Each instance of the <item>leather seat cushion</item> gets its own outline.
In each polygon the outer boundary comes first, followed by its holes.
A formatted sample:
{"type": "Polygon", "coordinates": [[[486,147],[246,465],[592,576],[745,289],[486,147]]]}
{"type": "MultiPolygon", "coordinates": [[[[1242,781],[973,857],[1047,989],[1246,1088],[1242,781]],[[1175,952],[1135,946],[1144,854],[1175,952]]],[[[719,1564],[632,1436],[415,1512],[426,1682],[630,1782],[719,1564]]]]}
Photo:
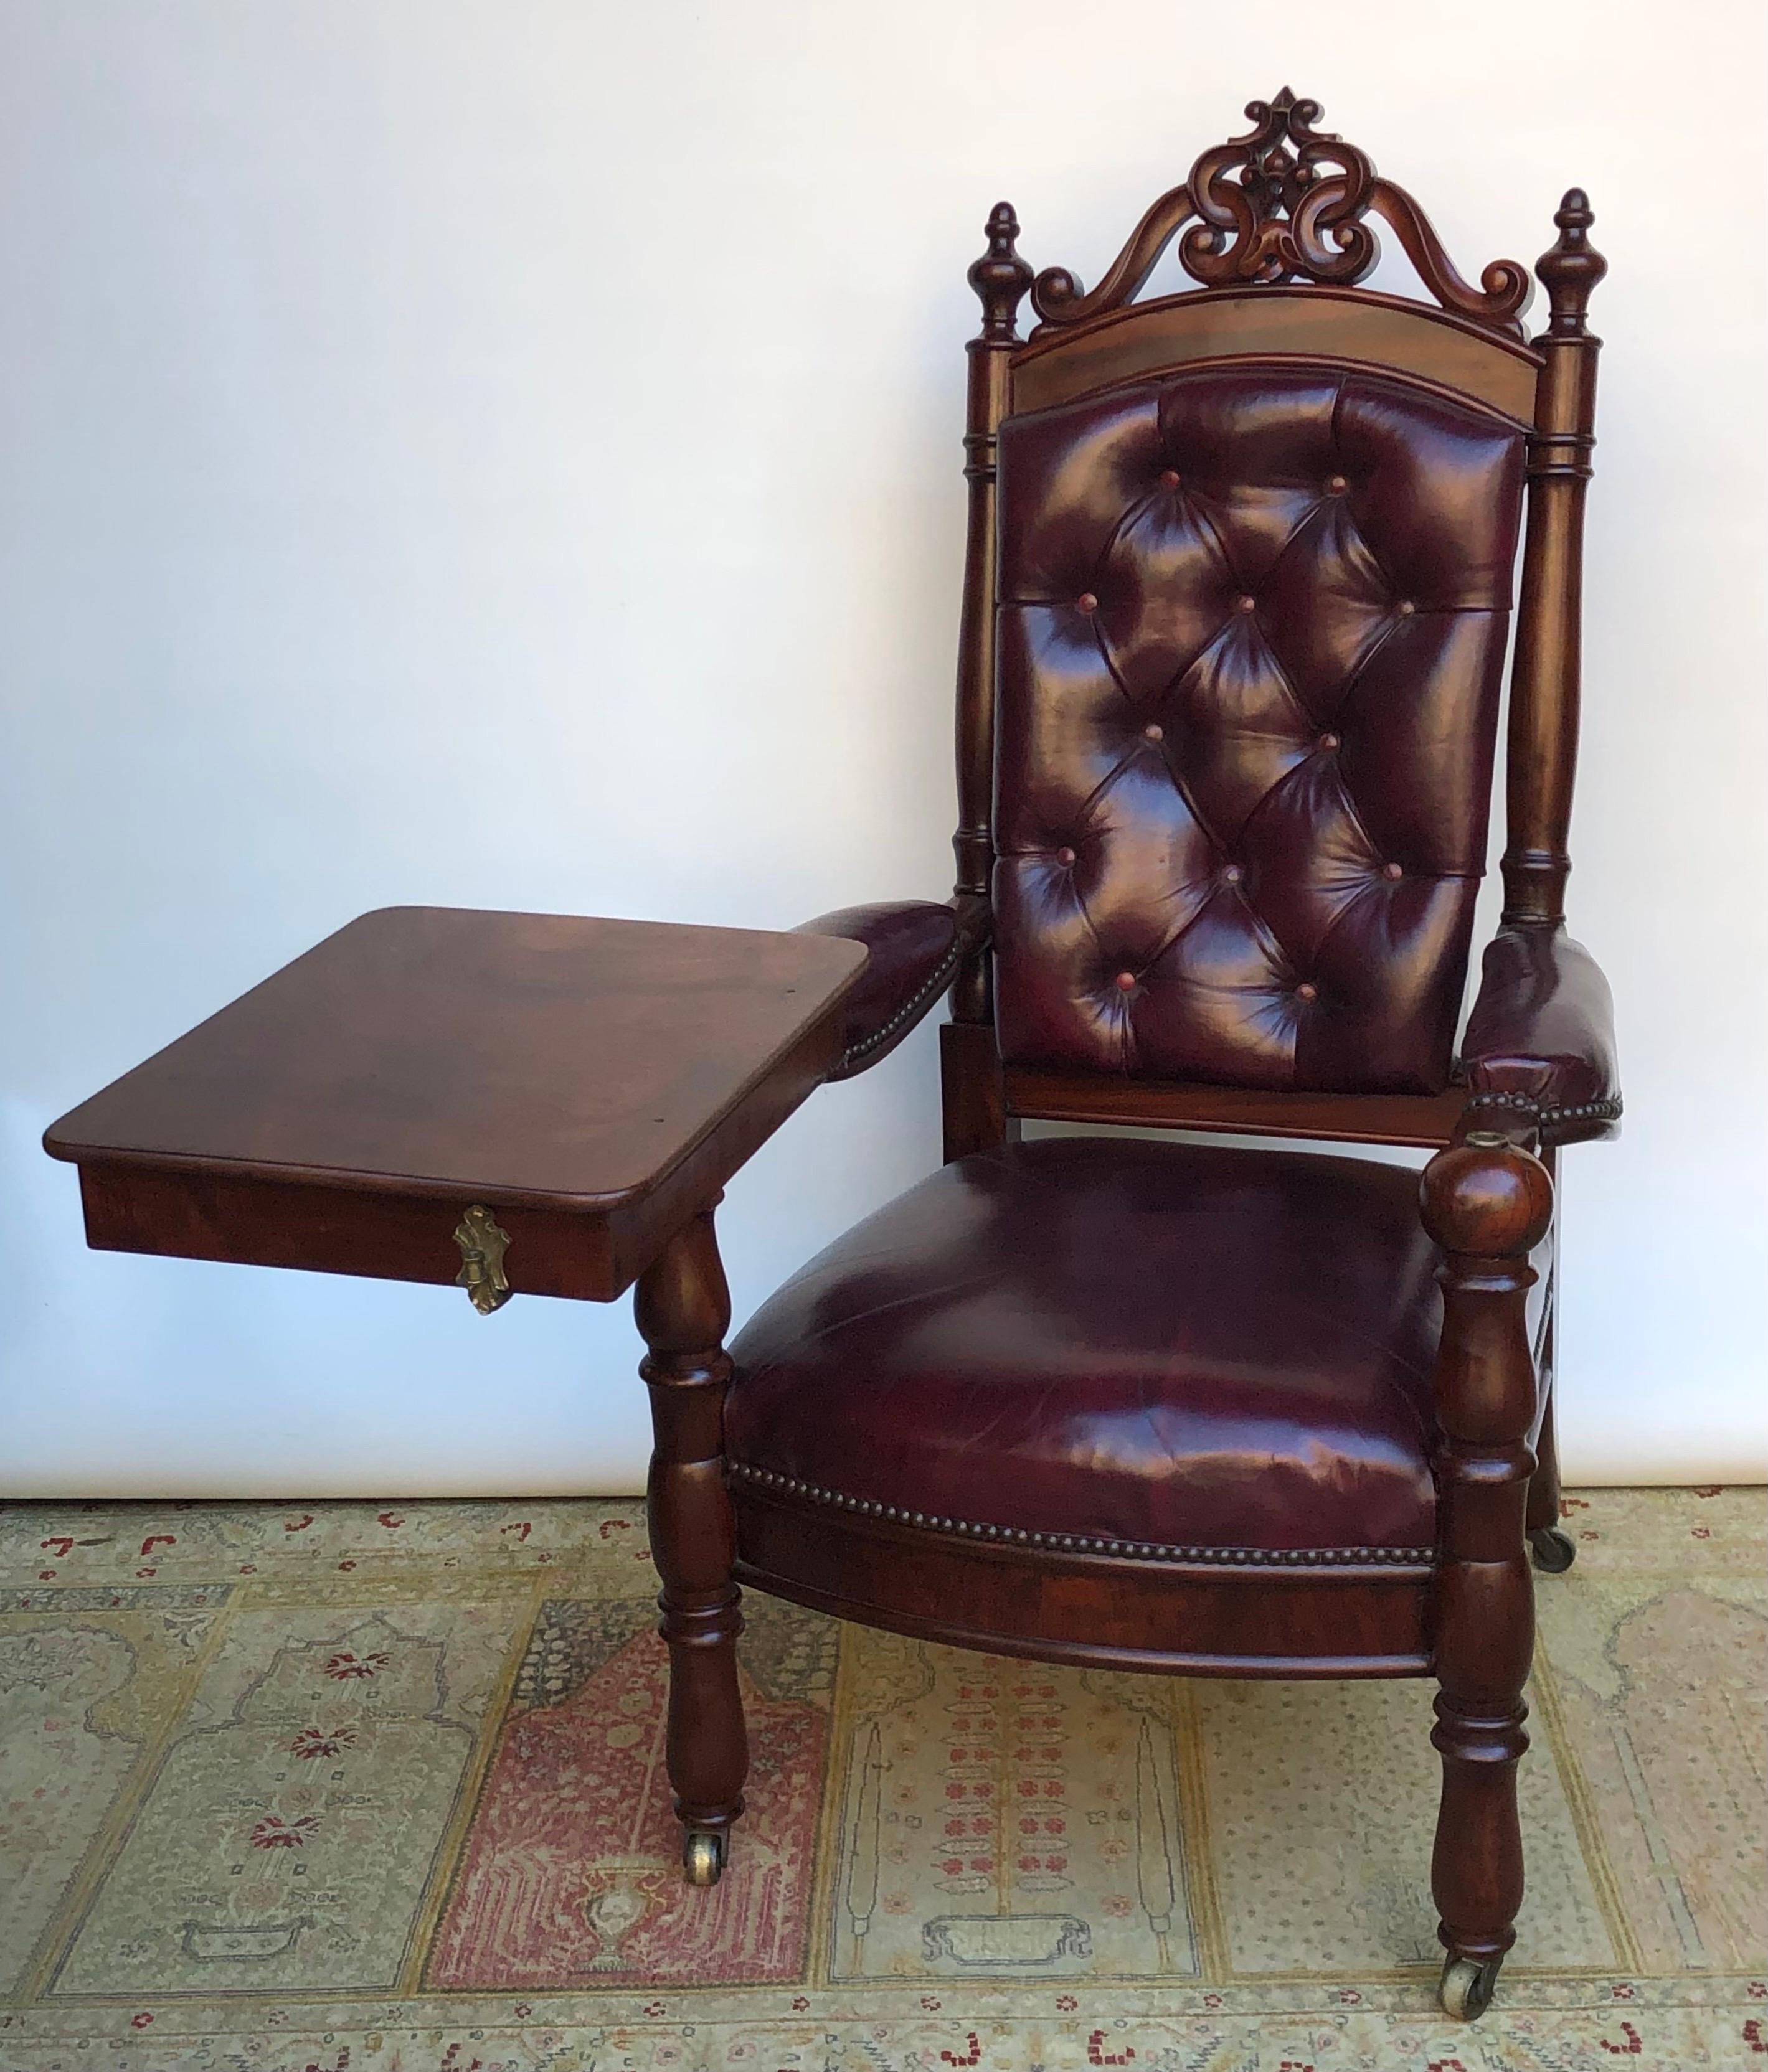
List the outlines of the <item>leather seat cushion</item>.
{"type": "Polygon", "coordinates": [[[1431,1548],[1436,1537],[1431,1375],[1441,1314],[1435,1250],[1420,1227],[1414,1172],[1371,1161],[1110,1137],[1028,1143],[950,1164],[857,1226],[781,1289],[736,1338],[726,1449],[740,1479],[746,1469],[929,1519],[1173,1548],[1321,1550],[1431,1548]]]}

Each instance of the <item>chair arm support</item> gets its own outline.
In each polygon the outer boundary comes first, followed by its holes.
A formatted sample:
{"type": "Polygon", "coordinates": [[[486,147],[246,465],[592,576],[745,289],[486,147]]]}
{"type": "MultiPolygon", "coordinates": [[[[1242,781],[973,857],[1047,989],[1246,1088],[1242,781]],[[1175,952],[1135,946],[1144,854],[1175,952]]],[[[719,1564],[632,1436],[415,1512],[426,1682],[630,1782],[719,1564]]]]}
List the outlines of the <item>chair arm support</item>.
{"type": "Polygon", "coordinates": [[[1475,1117],[1501,1121],[1520,1116],[1534,1123],[1545,1146],[1612,1135],[1622,1111],[1609,985],[1593,957],[1560,927],[1523,923],[1503,928],[1485,951],[1480,985],[1461,1048],[1475,1117]]]}
{"type": "Polygon", "coordinates": [[[1553,1207],[1553,1184],[1544,1164],[1519,1139],[1529,1131],[1519,1122],[1502,1129],[1481,1128],[1477,1112],[1464,1118],[1451,1145],[1432,1157],[1420,1175],[1420,1199],[1422,1219],[1428,1235],[1445,1252],[1469,1260],[1526,1260],[1547,1232],[1553,1207]]]}
{"type": "Polygon", "coordinates": [[[877,903],[839,910],[801,924],[793,932],[835,936],[859,943],[869,952],[868,962],[843,1009],[842,1054],[829,1079],[850,1079],[882,1059],[906,1037],[950,986],[964,959],[987,944],[991,931],[988,902],[979,898],[962,896],[946,904],[919,902],[877,903]]]}
{"type": "Polygon", "coordinates": [[[1534,1133],[1520,1120],[1502,1130],[1479,1128],[1477,1112],[1459,1125],[1455,1141],[1431,1160],[1420,1178],[1420,1209],[1426,1231],[1446,1254],[1437,1276],[1444,1291],[1444,1321],[1435,1374],[1436,1409],[1444,1441],[1438,1479],[1445,1495],[1446,1547],[1465,1560],[1502,1560],[1521,1549],[1523,1520],[1521,1493],[1535,1465],[1527,1440],[1538,1408],[1535,1373],[1526,1325],[1527,1297],[1538,1276],[1530,1257],[1547,1232],[1554,1211],[1554,1185],[1545,1165],[1518,1138],[1534,1133]],[[1498,1488],[1517,1485],[1515,1505],[1492,1505],[1498,1488]]]}

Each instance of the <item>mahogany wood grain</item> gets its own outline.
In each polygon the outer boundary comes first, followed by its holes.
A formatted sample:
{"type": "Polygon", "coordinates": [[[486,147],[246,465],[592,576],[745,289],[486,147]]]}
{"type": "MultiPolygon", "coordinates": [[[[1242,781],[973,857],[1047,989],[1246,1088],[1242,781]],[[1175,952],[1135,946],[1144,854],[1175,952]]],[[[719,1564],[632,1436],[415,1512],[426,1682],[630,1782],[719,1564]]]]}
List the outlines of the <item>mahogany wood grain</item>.
{"type": "Polygon", "coordinates": [[[1597,362],[1601,341],[1588,331],[1588,299],[1606,272],[1606,260],[1588,243],[1593,214],[1582,191],[1568,191],[1554,219],[1560,236],[1536,268],[1550,295],[1550,326],[1535,342],[1544,359],[1529,451],[1528,506],[1511,685],[1506,767],[1507,841],[1502,861],[1505,923],[1563,922],[1578,730],[1580,685],[1582,551],[1585,502],[1592,471],[1597,362]]]}
{"type": "MultiPolygon", "coordinates": [[[[995,720],[997,433],[1008,407],[1008,368],[1018,339],[1016,311],[1032,282],[1032,269],[1017,253],[1018,220],[1009,203],[996,204],[984,228],[988,246],[966,276],[982,306],[981,331],[967,343],[966,417],[963,444],[967,497],[967,534],[958,641],[954,722],[958,824],[952,840],[958,868],[954,892],[961,898],[990,899],[993,855],[992,801],[995,720]]],[[[994,1097],[983,1051],[974,1046],[942,1050],[942,1097],[947,1144],[971,1128],[994,1097]]],[[[968,955],[957,972],[949,997],[953,1023],[983,1029],[992,1047],[991,954],[985,946],[968,955]]]]}
{"type": "Polygon", "coordinates": [[[744,1482],[735,1483],[739,1577],[756,1588],[841,1616],[948,1644],[1084,1665],[1156,1672],[1284,1677],[1422,1675],[1430,1672],[1431,1569],[1377,1567],[1231,1572],[1218,1568],[1032,1551],[950,1539],[791,1499],[744,1482]]]}
{"type": "Polygon", "coordinates": [[[1535,1459],[1527,1441],[1537,1411],[1535,1375],[1526,1324],[1526,1294],[1536,1277],[1528,1256],[1546,1233],[1552,1212],[1552,1182],[1539,1161],[1497,1133],[1475,1131],[1432,1161],[1421,1186],[1426,1228],[1444,1250],[1444,1318],[1436,1379],[1438,1421],[1443,1434],[1438,1471],[1442,1524],[1433,1651],[1439,1684],[1432,1741],[1442,1758],[1443,1783],[1432,1878],[1442,1942],[1450,1955],[1481,1965],[1502,1958],[1513,1943],[1524,1877],[1515,1767],[1528,1746],[1523,1693],[1534,1640],[1533,1581],[1526,1538],[1526,1511],[1535,1459]]]}
{"type": "Polygon", "coordinates": [[[1201,290],[1115,310],[1080,326],[1040,334],[1016,352],[1012,361],[1011,405],[1015,412],[1047,409],[1111,386],[1197,363],[1271,359],[1360,364],[1407,376],[1500,413],[1513,423],[1532,424],[1540,353],[1458,317],[1370,291],[1315,286],[1201,290]]]}
{"type": "Polygon", "coordinates": [[[649,1350],[641,1369],[652,1398],[654,1445],[648,1485],[649,1540],[661,1584],[659,1631],[671,1655],[666,1758],[678,1817],[688,1832],[724,1839],[741,1812],[748,1754],[734,1646],[742,1630],[740,1590],[732,1579],[735,1521],[723,1474],[723,1404],[732,1366],[722,1343],[731,1319],[729,1297],[708,1208],[682,1225],[641,1276],[635,1294],[635,1318],[649,1350]]]}
{"type": "Polygon", "coordinates": [[[1141,1080],[1040,1067],[1012,1067],[1004,1072],[1004,1099],[1009,1112],[1024,1119],[1168,1127],[1263,1136],[1436,1148],[1449,1144],[1468,1098],[1465,1087],[1452,1086],[1440,1095],[1332,1095],[1141,1080]]]}
{"type": "Polygon", "coordinates": [[[992,1024],[971,1024],[955,1021],[942,1025],[940,1030],[943,1126],[943,1160],[946,1164],[973,1153],[995,1149],[1017,1133],[1006,1108],[1002,1067],[992,1024]]]}
{"type": "MultiPolygon", "coordinates": [[[[953,840],[958,868],[954,893],[987,899],[993,851],[991,804],[993,777],[997,431],[1007,407],[1008,367],[1017,339],[1016,311],[1032,281],[1031,268],[1016,253],[1019,224],[1010,204],[996,204],[986,226],[988,249],[969,269],[968,280],[983,306],[982,328],[966,346],[968,371],[964,472],[968,488],[968,529],[959,631],[955,729],[959,823],[953,840]]],[[[987,955],[979,951],[966,960],[951,989],[954,1019],[975,1023],[990,1019],[987,955]]]]}
{"type": "Polygon", "coordinates": [[[63,1118],[46,1133],[46,1149],[80,1166],[89,1242],[97,1247],[438,1282],[452,1281],[461,1264],[451,1234],[464,1206],[491,1207],[512,1236],[505,1268],[515,1291],[607,1300],[621,1292],[673,1230],[707,1201],[822,1080],[839,1050],[836,1006],[864,964],[863,948],[836,938],[469,910],[400,908],[364,915],[63,1118]]]}
{"type": "MultiPolygon", "coordinates": [[[[438,1285],[455,1283],[463,1263],[453,1233],[469,1200],[464,1194],[450,1200],[185,1170],[159,1170],[139,1162],[115,1166],[93,1160],[81,1163],[79,1174],[88,1244],[95,1249],[438,1285]]],[[[515,1292],[580,1300],[611,1301],[633,1276],[619,1264],[607,1216],[500,1207],[496,1215],[511,1240],[505,1267],[515,1292]]]]}

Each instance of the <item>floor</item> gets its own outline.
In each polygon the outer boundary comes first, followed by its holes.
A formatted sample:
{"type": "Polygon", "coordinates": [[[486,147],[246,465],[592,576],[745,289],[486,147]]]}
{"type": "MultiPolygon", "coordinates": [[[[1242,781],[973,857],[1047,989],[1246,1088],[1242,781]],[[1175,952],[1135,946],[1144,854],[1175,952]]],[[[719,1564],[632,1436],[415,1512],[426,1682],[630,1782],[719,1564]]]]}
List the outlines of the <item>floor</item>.
{"type": "Polygon", "coordinates": [[[1768,2065],[1768,1902],[1762,1709],[1768,1492],[1580,1491],[1566,1506],[1578,1564],[1539,1586],[1542,1635],[1523,1793],[1531,1887],[1498,2011],[1473,2028],[1441,2017],[1427,1875],[1435,1788],[1426,1684],[1233,1684],[1044,1670],[864,1632],[755,1598],[744,1655],[756,1764],[735,1865],[711,1893],[679,1883],[659,1744],[664,1679],[641,1511],[613,1502],[0,1507],[0,2071],[627,2072],[731,2066],[752,2072],[1013,2072],[1110,2065],[1147,2072],[1548,2072],[1768,2065]]]}

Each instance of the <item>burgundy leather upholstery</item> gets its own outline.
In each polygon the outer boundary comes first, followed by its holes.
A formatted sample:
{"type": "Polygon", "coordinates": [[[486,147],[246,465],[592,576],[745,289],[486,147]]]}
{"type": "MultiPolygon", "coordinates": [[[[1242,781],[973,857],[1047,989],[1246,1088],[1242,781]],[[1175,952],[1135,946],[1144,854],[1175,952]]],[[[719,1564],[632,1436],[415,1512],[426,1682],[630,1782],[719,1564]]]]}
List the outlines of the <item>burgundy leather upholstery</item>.
{"type": "Polygon", "coordinates": [[[1416,1173],[1374,1161],[1120,1139],[1057,1139],[966,1158],[938,1171],[839,1240],[768,1301],[736,1338],[726,1449],[737,1478],[754,1472],[893,1508],[912,1519],[1203,1549],[1429,1549],[1436,1541],[1432,1375],[1440,1317],[1436,1252],[1420,1226],[1416,1173]]]}
{"type": "Polygon", "coordinates": [[[1399,379],[1271,364],[1193,371],[1004,422],[999,440],[999,582],[995,894],[999,1034],[1007,1060],[1254,1086],[1328,1091],[1434,1091],[1446,1084],[1486,833],[1493,750],[1523,479],[1523,438],[1503,421],[1399,379]]]}
{"type": "Polygon", "coordinates": [[[1485,951],[1480,985],[1461,1049],[1473,1104],[1531,1115],[1539,1120],[1543,1142],[1562,1143],[1609,1133],[1622,1110],[1613,1034],[1612,997],[1607,980],[1589,952],[1559,927],[1533,925],[1504,928],[1485,951]]]}
{"type": "Polygon", "coordinates": [[[921,902],[876,903],[831,911],[800,925],[793,931],[839,937],[863,944],[870,954],[859,980],[843,1004],[843,1054],[831,1079],[852,1077],[887,1055],[914,1027],[950,985],[962,955],[986,940],[986,912],[979,901],[971,901],[959,913],[950,906],[921,902]]]}

